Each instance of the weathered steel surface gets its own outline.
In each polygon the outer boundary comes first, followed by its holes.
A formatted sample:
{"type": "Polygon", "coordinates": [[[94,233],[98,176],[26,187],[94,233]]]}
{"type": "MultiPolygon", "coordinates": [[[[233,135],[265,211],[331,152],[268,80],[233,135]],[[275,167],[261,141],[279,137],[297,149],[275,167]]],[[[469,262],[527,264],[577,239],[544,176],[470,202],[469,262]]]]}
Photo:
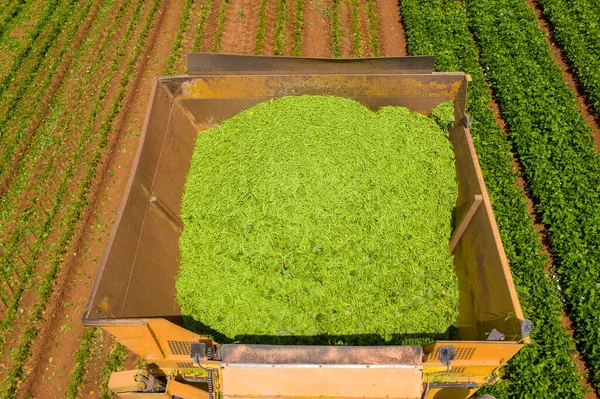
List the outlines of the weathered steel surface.
{"type": "Polygon", "coordinates": [[[295,73],[308,74],[318,73],[325,74],[347,74],[352,73],[363,74],[390,73],[431,73],[433,69],[434,56],[390,57],[351,59],[314,58],[285,57],[277,56],[255,56],[224,54],[188,53],[188,74],[193,75],[256,73],[261,74],[295,73]]]}
{"type": "Polygon", "coordinates": [[[423,352],[421,347],[415,346],[368,346],[360,347],[338,346],[299,346],[261,345],[241,345],[223,345],[221,351],[223,363],[272,364],[304,364],[327,365],[404,365],[421,366],[423,352]]]}

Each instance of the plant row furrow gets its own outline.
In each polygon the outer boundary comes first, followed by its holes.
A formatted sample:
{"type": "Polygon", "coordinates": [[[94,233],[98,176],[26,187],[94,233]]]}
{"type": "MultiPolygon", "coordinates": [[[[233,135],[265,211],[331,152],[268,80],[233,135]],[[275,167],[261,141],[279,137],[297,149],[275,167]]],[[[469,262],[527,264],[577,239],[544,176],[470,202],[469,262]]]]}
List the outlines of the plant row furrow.
{"type": "Polygon", "coordinates": [[[277,0],[277,19],[275,28],[274,41],[274,55],[282,55],[284,51],[286,42],[286,32],[287,8],[288,0],[277,0]]]}
{"type": "Polygon", "coordinates": [[[331,38],[330,49],[331,55],[335,58],[340,58],[342,54],[341,45],[342,32],[341,32],[339,11],[340,5],[340,0],[332,0],[331,14],[330,18],[331,30],[331,38]]]}
{"type": "Polygon", "coordinates": [[[295,5],[295,13],[293,37],[292,52],[292,56],[301,56],[302,54],[303,35],[304,21],[304,0],[296,0],[295,5]]]}
{"type": "Polygon", "coordinates": [[[354,55],[357,59],[362,57],[362,44],[360,24],[359,15],[359,7],[358,0],[347,0],[350,2],[351,12],[352,32],[351,36],[353,44],[354,51],[354,55]]]}
{"type": "MultiPolygon", "coordinates": [[[[98,165],[101,161],[114,120],[122,108],[122,103],[127,86],[132,79],[135,65],[144,47],[145,42],[157,12],[158,7],[162,0],[154,0],[150,9],[144,25],[139,35],[122,77],[119,82],[119,87],[108,113],[102,122],[99,129],[93,132],[98,140],[96,150],[89,161],[89,166],[82,181],[78,186],[78,193],[74,196],[75,200],[69,204],[67,212],[63,213],[66,217],[65,228],[58,243],[55,247],[51,262],[38,288],[38,300],[29,320],[31,324],[21,336],[19,345],[14,354],[15,363],[9,372],[4,384],[2,393],[4,398],[10,398],[14,396],[19,382],[24,376],[24,366],[31,353],[31,346],[38,334],[40,328],[36,323],[41,320],[49,298],[53,291],[53,285],[60,266],[64,261],[64,257],[68,244],[72,240],[76,224],[80,218],[82,210],[87,204],[89,190],[96,173],[98,165]]],[[[77,165],[79,156],[85,156],[85,143],[81,143],[70,166],[71,170],[77,165]]],[[[119,58],[124,54],[129,37],[125,35],[123,45],[114,57],[119,58]]],[[[139,7],[137,12],[132,13],[130,25],[137,22],[139,14],[139,7]]],[[[62,186],[66,188],[67,175],[62,186]]],[[[116,59],[113,64],[118,67],[119,63],[116,59]]],[[[145,1],[140,0],[140,6],[145,1]]]]}
{"type": "Polygon", "coordinates": [[[218,18],[217,27],[212,48],[211,47],[211,52],[216,53],[220,52],[222,43],[222,37],[225,24],[226,20],[226,13],[228,5],[228,0],[221,0],[221,6],[219,10],[218,18]]]}
{"type": "Polygon", "coordinates": [[[178,28],[170,53],[167,59],[166,66],[164,70],[164,75],[172,75],[176,73],[174,66],[177,61],[181,58],[181,51],[183,39],[184,34],[188,27],[190,22],[189,19],[191,11],[191,7],[193,2],[192,0],[186,0],[183,9],[178,28]]]}
{"type": "Polygon", "coordinates": [[[258,15],[258,22],[256,34],[256,38],[254,54],[257,55],[261,55],[264,47],[264,42],[266,34],[267,7],[267,0],[260,0],[259,10],[258,15]]]}
{"type": "Polygon", "coordinates": [[[201,6],[200,14],[200,18],[198,23],[196,27],[194,38],[191,48],[192,52],[199,52],[205,40],[204,35],[206,28],[208,18],[212,10],[212,0],[204,0],[201,6]]]}
{"type": "MultiPolygon", "coordinates": [[[[32,216],[39,216],[37,203],[40,198],[48,198],[50,193],[46,187],[49,172],[53,172],[55,176],[59,176],[62,171],[57,169],[53,164],[56,156],[64,157],[66,152],[62,145],[69,142],[68,136],[72,134],[68,127],[75,116],[74,112],[67,113],[62,117],[69,100],[73,99],[73,94],[65,90],[62,94],[62,101],[55,103],[56,107],[44,124],[35,133],[34,141],[24,162],[19,165],[16,182],[9,189],[3,201],[0,216],[0,225],[4,227],[18,214],[15,210],[19,210],[20,214],[18,220],[9,233],[2,245],[5,249],[2,255],[2,270],[9,268],[15,261],[14,254],[18,252],[19,244],[25,232],[36,231],[39,239],[45,234],[45,230],[38,231],[45,222],[38,223],[34,220],[30,220],[32,216]],[[35,187],[36,193],[27,197],[28,203],[24,204],[20,203],[23,193],[29,187],[35,187]],[[52,137],[52,131],[58,132],[52,137]],[[43,172],[39,173],[40,168],[43,172]]],[[[106,36],[98,53],[98,62],[94,65],[98,68],[102,65],[101,61],[110,43],[113,33],[106,36]]],[[[89,86],[93,79],[93,75],[89,73],[82,76],[86,79],[87,86],[82,82],[75,97],[78,101],[85,94],[83,89],[89,86]]],[[[121,6],[118,13],[114,17],[112,28],[116,27],[130,0],[126,0],[121,6]]],[[[79,57],[85,57],[88,53],[90,41],[77,52],[79,57]]],[[[78,81],[82,78],[74,73],[72,78],[78,81]]],[[[13,300],[18,303],[19,297],[15,296],[13,300]]],[[[92,72],[93,68],[88,66],[88,72],[92,72]]],[[[115,32],[113,28],[108,32],[115,32]]],[[[6,326],[3,320],[2,326],[6,326]]],[[[7,313],[5,317],[11,314],[7,313]]]]}
{"type": "Polygon", "coordinates": [[[591,103],[596,113],[600,114],[600,10],[591,10],[583,0],[573,2],[564,0],[537,0],[543,9],[544,14],[552,24],[554,36],[565,51],[569,62],[591,103]]]}
{"type": "MultiPolygon", "coordinates": [[[[23,241],[25,233],[32,232],[36,233],[36,239],[27,259],[24,270],[20,274],[18,289],[13,296],[8,310],[4,315],[0,324],[0,348],[4,347],[6,331],[12,328],[14,319],[21,297],[30,282],[31,274],[39,257],[45,249],[44,244],[54,225],[54,219],[64,193],[65,178],[68,174],[68,159],[57,164],[54,159],[64,155],[65,150],[63,146],[72,132],[69,128],[70,123],[76,115],[72,112],[68,113],[63,124],[57,124],[58,117],[63,114],[68,98],[72,93],[65,92],[65,100],[59,104],[49,123],[44,125],[36,137],[41,146],[34,145],[30,156],[37,159],[31,164],[35,167],[39,165],[38,158],[46,162],[42,173],[35,177],[32,169],[28,168],[21,171],[19,175],[25,177],[19,191],[9,191],[9,196],[20,197],[23,188],[30,185],[36,187],[36,194],[30,196],[30,202],[27,207],[23,208],[18,222],[11,231],[2,258],[2,270],[13,268],[18,271],[15,262],[16,255],[24,248],[23,241]],[[48,175],[52,171],[59,180],[54,193],[50,190],[54,181],[49,181],[48,175]],[[37,204],[41,200],[49,201],[51,212],[39,213],[39,209],[48,209],[37,204]],[[51,131],[46,131],[46,127],[58,132],[52,138],[51,131]],[[45,150],[49,148],[53,150],[49,153],[45,150]],[[31,176],[36,181],[30,181],[31,176]]],[[[100,68],[103,56],[109,45],[113,36],[107,35],[98,54],[99,58],[95,66],[100,68]]],[[[90,73],[80,87],[79,96],[83,95],[93,81],[93,74],[90,73]]],[[[113,28],[119,21],[129,0],[121,8],[120,12],[114,16],[113,28]]],[[[89,119],[94,120],[100,105],[101,98],[92,109],[92,115],[89,119]]],[[[89,50],[89,46],[83,46],[78,53],[80,57],[85,57],[89,50]]],[[[105,2],[106,9],[111,7],[113,1],[105,2]]],[[[96,72],[93,67],[89,72],[96,72]]],[[[106,17],[106,12],[100,18],[106,17]]]]}
{"type": "MultiPolygon", "coordinates": [[[[25,7],[28,0],[17,0],[11,5],[6,7],[6,9],[0,15],[0,40],[4,35],[12,25],[12,23],[25,7]]],[[[31,4],[31,0],[29,0],[29,5],[31,4]]]]}
{"type": "Polygon", "coordinates": [[[489,104],[491,99],[482,69],[477,60],[478,51],[467,27],[467,19],[460,2],[456,0],[401,0],[402,12],[409,54],[414,55],[436,55],[435,69],[439,71],[463,71],[471,75],[473,81],[469,84],[467,109],[473,118],[471,131],[482,170],[520,301],[525,315],[533,321],[532,342],[524,347],[505,367],[505,377],[489,390],[498,398],[521,398],[525,392],[532,397],[556,398],[573,397],[584,398],[580,375],[570,355],[574,347],[574,341],[562,327],[561,312],[562,307],[554,281],[544,270],[548,259],[542,251],[542,246],[527,210],[527,203],[524,193],[516,186],[516,175],[513,169],[509,142],[497,123],[489,104]]]}
{"type": "Polygon", "coordinates": [[[54,23],[52,16],[59,5],[59,0],[52,0],[45,5],[45,8],[38,22],[34,28],[23,41],[26,45],[18,51],[17,54],[12,57],[12,61],[7,73],[0,79],[0,94],[1,96],[15,78],[23,61],[27,58],[41,33],[49,22],[54,23]]]}
{"type": "Polygon", "coordinates": [[[52,81],[54,73],[61,64],[63,56],[71,45],[71,40],[66,40],[63,44],[62,49],[49,67],[45,80],[40,83],[36,78],[39,70],[45,60],[48,53],[62,32],[72,40],[91,5],[90,3],[79,12],[75,18],[71,18],[73,1],[67,4],[59,18],[58,22],[47,35],[43,44],[37,54],[35,60],[28,71],[20,70],[24,78],[19,81],[17,86],[6,92],[2,99],[6,106],[6,111],[0,123],[0,139],[2,143],[2,153],[0,157],[0,182],[4,181],[9,169],[12,165],[11,159],[15,154],[15,149],[21,140],[26,138],[25,129],[16,130],[14,134],[7,134],[8,127],[14,124],[14,116],[18,113],[20,117],[24,112],[31,116],[38,108],[37,102],[32,102],[29,108],[22,106],[22,101],[27,92],[33,92],[41,96],[52,81]],[[65,23],[69,26],[64,29],[65,23]]]}
{"type": "Polygon", "coordinates": [[[578,108],[574,94],[563,78],[559,67],[552,58],[548,44],[532,9],[522,0],[467,0],[465,4],[470,26],[481,51],[480,61],[499,102],[500,110],[509,127],[509,139],[520,159],[537,209],[547,227],[549,243],[555,260],[554,272],[558,277],[569,315],[573,321],[578,345],[596,384],[600,384],[600,289],[598,282],[600,274],[600,156],[595,151],[590,129],[578,108]]]}
{"type": "Polygon", "coordinates": [[[377,4],[375,0],[366,0],[367,4],[367,8],[369,23],[369,43],[372,49],[372,57],[378,57],[381,55],[380,48],[379,30],[378,26],[379,22],[379,16],[377,8],[377,4]]]}

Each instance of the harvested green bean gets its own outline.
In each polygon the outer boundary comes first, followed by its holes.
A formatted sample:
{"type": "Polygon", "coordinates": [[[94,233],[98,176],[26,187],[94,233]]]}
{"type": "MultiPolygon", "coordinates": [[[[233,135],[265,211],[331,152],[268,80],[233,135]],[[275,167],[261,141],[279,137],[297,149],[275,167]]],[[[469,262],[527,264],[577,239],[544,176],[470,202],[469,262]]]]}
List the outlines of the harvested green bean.
{"type": "Polygon", "coordinates": [[[456,323],[459,290],[448,245],[457,190],[453,151],[446,132],[432,118],[398,107],[385,107],[374,113],[353,100],[328,96],[296,96],[262,103],[222,122],[220,126],[199,133],[184,193],[181,216],[184,228],[180,241],[181,263],[176,285],[182,314],[188,316],[187,328],[196,328],[201,333],[217,333],[244,343],[383,344],[422,343],[444,336],[456,323]]]}

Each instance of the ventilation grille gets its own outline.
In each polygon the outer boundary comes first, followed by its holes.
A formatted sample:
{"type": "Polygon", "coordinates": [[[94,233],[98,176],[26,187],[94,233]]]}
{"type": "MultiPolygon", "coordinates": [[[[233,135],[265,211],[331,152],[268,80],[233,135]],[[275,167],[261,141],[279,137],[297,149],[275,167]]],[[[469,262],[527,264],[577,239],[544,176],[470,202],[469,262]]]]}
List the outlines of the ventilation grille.
{"type": "MultiPolygon", "coordinates": [[[[473,357],[476,350],[476,348],[472,347],[459,347],[457,348],[456,349],[456,355],[454,360],[469,360],[473,357]]],[[[427,358],[429,360],[435,360],[439,359],[439,350],[437,347],[434,352],[430,354],[427,358]]]]}
{"type": "Polygon", "coordinates": [[[174,354],[175,355],[190,355],[192,342],[190,341],[177,341],[167,340],[170,352],[174,354]]]}
{"type": "Polygon", "coordinates": [[[185,363],[179,362],[178,364],[177,362],[177,367],[182,368],[194,368],[194,367],[193,363],[189,362],[190,363],[185,363]]]}
{"type": "Polygon", "coordinates": [[[472,358],[474,354],[476,349],[472,347],[460,347],[456,349],[456,360],[468,360],[472,358]]]}

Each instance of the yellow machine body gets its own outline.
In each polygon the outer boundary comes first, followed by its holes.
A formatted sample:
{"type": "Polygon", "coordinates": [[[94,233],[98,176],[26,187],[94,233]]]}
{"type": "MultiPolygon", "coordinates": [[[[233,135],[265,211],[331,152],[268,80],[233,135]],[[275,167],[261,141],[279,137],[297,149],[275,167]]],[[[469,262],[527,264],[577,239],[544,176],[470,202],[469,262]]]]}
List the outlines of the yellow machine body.
{"type": "Polygon", "coordinates": [[[469,130],[470,118],[466,113],[466,96],[469,77],[463,73],[432,73],[433,57],[407,57],[355,60],[337,60],[197,54],[189,54],[189,75],[156,78],[132,174],[83,319],[84,325],[102,327],[129,349],[147,360],[149,367],[146,371],[126,371],[113,374],[109,387],[123,398],[435,398],[467,398],[483,386],[495,383],[502,366],[528,341],[528,329],[521,310],[469,130]],[[459,315],[456,341],[436,341],[427,346],[327,347],[244,345],[221,345],[181,327],[183,320],[176,300],[175,279],[179,265],[178,241],[182,227],[179,215],[183,188],[197,134],[258,103],[284,95],[325,94],[352,98],[373,109],[388,105],[404,106],[415,112],[427,113],[443,101],[455,100],[455,126],[449,135],[454,147],[459,194],[455,210],[455,231],[449,244],[459,282],[459,315]]]}

